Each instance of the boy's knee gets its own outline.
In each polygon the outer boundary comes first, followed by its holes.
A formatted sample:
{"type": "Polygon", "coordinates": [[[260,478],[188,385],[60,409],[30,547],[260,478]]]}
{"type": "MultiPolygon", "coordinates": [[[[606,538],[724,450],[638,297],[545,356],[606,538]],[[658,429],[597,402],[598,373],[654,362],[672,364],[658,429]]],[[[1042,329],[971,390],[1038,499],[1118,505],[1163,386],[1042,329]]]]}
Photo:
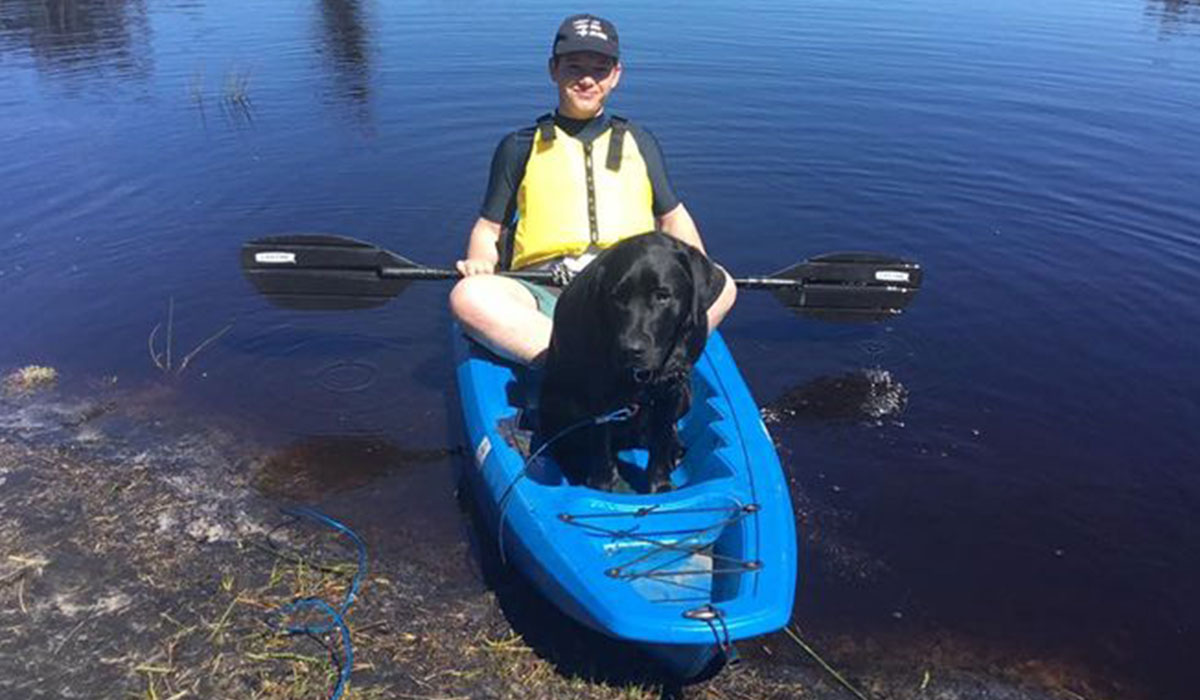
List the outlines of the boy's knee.
{"type": "Polygon", "coordinates": [[[721,268],[724,273],[724,283],[721,291],[711,307],[717,310],[723,314],[733,307],[738,293],[736,284],[732,275],[722,268],[721,268]]]}
{"type": "Polygon", "coordinates": [[[452,314],[459,322],[468,322],[477,318],[481,311],[481,305],[486,296],[481,293],[480,277],[473,276],[460,279],[452,288],[449,299],[452,314]]]}
{"type": "Polygon", "coordinates": [[[452,313],[457,320],[472,327],[479,327],[493,322],[507,313],[509,301],[514,295],[509,286],[510,281],[495,275],[474,275],[459,280],[451,291],[450,298],[450,305],[452,313]]]}
{"type": "Polygon", "coordinates": [[[524,309],[537,309],[537,302],[531,293],[512,280],[495,275],[475,275],[459,280],[451,291],[449,301],[452,314],[458,321],[476,329],[488,327],[496,323],[502,323],[524,309]]]}
{"type": "Polygon", "coordinates": [[[732,276],[726,271],[725,285],[721,295],[725,301],[726,309],[731,308],[734,304],[738,295],[737,286],[732,276]]]}
{"type": "Polygon", "coordinates": [[[710,332],[718,326],[734,305],[737,295],[737,288],[732,276],[726,272],[724,286],[717,298],[707,310],[707,314],[710,332]]]}

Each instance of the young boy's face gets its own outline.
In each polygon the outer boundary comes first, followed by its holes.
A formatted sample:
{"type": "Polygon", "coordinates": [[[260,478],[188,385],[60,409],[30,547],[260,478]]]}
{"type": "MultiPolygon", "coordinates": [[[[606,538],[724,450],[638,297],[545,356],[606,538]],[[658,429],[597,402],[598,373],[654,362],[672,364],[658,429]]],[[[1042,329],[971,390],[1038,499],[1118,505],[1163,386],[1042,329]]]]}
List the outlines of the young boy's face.
{"type": "Polygon", "coordinates": [[[620,81],[621,67],[618,61],[602,54],[591,52],[575,52],[552,58],[550,62],[550,75],[559,88],[559,112],[568,118],[584,119],[593,117],[600,113],[608,97],[620,81]]]}

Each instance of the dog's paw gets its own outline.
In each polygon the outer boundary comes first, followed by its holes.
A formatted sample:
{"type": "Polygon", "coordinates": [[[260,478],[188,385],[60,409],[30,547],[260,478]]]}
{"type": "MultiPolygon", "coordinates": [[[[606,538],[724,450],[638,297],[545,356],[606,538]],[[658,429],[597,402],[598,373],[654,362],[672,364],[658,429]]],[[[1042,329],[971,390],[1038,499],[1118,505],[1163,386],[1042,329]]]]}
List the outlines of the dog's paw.
{"type": "Polygon", "coordinates": [[[669,478],[664,477],[651,480],[649,484],[649,493],[665,493],[670,491],[674,488],[669,478]]]}
{"type": "Polygon", "coordinates": [[[589,475],[587,482],[587,487],[599,490],[609,492],[616,490],[620,480],[615,472],[611,474],[599,475],[589,475]]]}

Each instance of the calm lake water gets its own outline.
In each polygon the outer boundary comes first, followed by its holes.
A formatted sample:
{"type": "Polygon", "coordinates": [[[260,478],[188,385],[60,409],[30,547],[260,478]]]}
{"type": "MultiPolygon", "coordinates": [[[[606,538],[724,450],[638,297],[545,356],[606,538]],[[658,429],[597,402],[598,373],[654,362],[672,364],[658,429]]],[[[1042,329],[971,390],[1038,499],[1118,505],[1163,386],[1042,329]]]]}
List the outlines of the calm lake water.
{"type": "MultiPolygon", "coordinates": [[[[851,249],[883,250],[921,261],[928,283],[910,313],[885,326],[824,325],[792,317],[766,295],[745,293],[723,330],[755,393],[765,404],[824,377],[878,367],[908,390],[906,409],[881,421],[796,418],[772,426],[796,485],[804,554],[796,620],[820,641],[878,642],[883,658],[911,653],[915,683],[929,648],[1012,665],[1031,658],[1085,670],[1124,696],[1194,697],[1196,649],[1200,648],[1200,194],[1200,3],[1188,0],[1010,0],[996,3],[767,0],[741,3],[597,3],[621,30],[627,72],[611,107],[652,129],[665,147],[670,172],[715,257],[740,275],[764,274],[815,253],[851,249]]],[[[325,231],[357,236],[432,265],[456,260],[480,203],[492,149],[500,136],[554,106],[544,62],[562,3],[170,0],[5,1],[0,14],[0,370],[35,362],[57,366],[69,391],[114,376],[127,386],[172,384],[180,410],[237,426],[265,444],[287,447],[325,436],[383,436],[399,450],[425,454],[457,445],[444,284],[417,285],[387,307],[366,312],[301,314],[268,307],[241,278],[236,260],[243,240],[272,233],[325,231]],[[173,316],[173,366],[205,339],[234,324],[171,379],[150,359],[149,339],[164,350],[168,312],[173,316]]],[[[434,537],[460,537],[451,470],[436,460],[401,484],[388,478],[333,495],[343,505],[370,502],[373,517],[428,521],[434,537]]]]}

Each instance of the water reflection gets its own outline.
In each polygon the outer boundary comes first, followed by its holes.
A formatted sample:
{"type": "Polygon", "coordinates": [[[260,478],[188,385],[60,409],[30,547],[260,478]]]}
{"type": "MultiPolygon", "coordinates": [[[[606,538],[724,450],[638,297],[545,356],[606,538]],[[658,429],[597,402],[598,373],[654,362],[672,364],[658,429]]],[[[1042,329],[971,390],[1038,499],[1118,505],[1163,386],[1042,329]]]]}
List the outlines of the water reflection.
{"type": "Polygon", "coordinates": [[[371,52],[370,33],[367,27],[370,18],[365,16],[359,0],[321,0],[319,7],[319,51],[326,60],[326,65],[330,71],[330,92],[337,100],[349,105],[358,119],[365,123],[370,121],[370,71],[369,60],[371,52]]]}
{"type": "Polygon", "coordinates": [[[254,104],[250,96],[252,73],[247,67],[235,66],[216,78],[215,83],[210,86],[206,75],[202,67],[193,72],[188,81],[188,95],[204,126],[208,127],[208,103],[215,104],[227,123],[235,127],[252,126],[254,122],[254,104]]]}
{"type": "Polygon", "coordinates": [[[0,51],[19,51],[28,49],[39,72],[56,77],[83,77],[89,85],[98,77],[113,76],[121,78],[145,79],[151,71],[150,29],[143,0],[15,0],[0,3],[0,51]]]}
{"type": "Polygon", "coordinates": [[[389,473],[425,464],[439,463],[452,457],[455,452],[448,448],[415,449],[402,447],[383,438],[372,436],[328,436],[306,438],[265,457],[256,471],[253,481],[258,489],[271,496],[302,501],[316,501],[333,493],[363,486],[389,473]]]}
{"type": "Polygon", "coordinates": [[[1166,35],[1182,34],[1188,31],[1195,31],[1196,27],[1200,25],[1200,3],[1196,0],[1148,0],[1145,15],[1158,18],[1161,34],[1166,35]]]}

